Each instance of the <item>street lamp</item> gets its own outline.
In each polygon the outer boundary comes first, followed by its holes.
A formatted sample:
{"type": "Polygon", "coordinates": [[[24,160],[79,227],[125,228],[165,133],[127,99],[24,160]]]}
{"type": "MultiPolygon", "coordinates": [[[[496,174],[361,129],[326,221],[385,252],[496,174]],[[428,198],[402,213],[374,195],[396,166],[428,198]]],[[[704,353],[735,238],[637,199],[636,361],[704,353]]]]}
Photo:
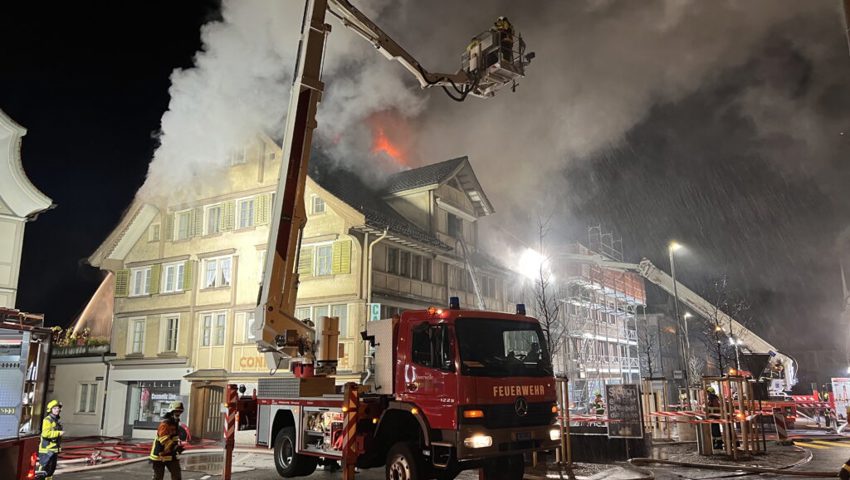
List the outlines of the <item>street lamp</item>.
{"type": "MultiPolygon", "coordinates": [[[[668,246],[668,253],[673,285],[674,301],[674,309],[677,324],[684,333],[685,340],[680,339],[681,348],[683,356],[683,372],[687,391],[690,392],[690,386],[688,367],[688,350],[686,346],[688,337],[687,326],[686,320],[683,327],[679,311],[679,300],[678,296],[676,276],[674,256],[674,252],[683,247],[675,241],[671,241],[668,246]]],[[[689,392],[688,398],[691,397],[689,392]]]]}

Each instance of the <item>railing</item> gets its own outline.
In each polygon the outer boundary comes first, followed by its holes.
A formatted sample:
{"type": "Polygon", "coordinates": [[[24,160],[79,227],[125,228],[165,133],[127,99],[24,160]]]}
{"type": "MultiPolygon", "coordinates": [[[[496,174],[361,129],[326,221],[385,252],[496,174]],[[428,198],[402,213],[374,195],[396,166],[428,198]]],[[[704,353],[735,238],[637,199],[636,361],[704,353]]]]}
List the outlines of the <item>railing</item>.
{"type": "Polygon", "coordinates": [[[106,344],[107,345],[99,345],[67,346],[53,347],[51,354],[52,357],[57,358],[75,357],[84,356],[92,356],[110,353],[110,345],[106,344]]]}

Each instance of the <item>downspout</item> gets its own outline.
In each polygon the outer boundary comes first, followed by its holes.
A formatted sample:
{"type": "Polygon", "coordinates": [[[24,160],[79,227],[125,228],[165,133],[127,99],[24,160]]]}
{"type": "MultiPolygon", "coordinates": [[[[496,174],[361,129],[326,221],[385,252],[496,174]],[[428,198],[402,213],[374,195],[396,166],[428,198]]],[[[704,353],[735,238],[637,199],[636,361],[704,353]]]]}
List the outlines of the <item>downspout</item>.
{"type": "MultiPolygon", "coordinates": [[[[366,317],[364,323],[368,323],[371,312],[372,294],[373,249],[376,244],[385,239],[388,234],[388,227],[385,227],[384,231],[381,236],[368,243],[368,233],[364,240],[368,244],[367,253],[367,261],[366,266],[367,270],[366,301],[366,317]]],[[[364,364],[365,376],[361,383],[365,385],[370,379],[372,375],[371,370],[371,357],[368,352],[368,341],[364,341],[364,364]]]]}
{"type": "Polygon", "coordinates": [[[372,269],[373,261],[373,249],[376,244],[385,239],[388,234],[388,227],[384,229],[383,234],[368,245],[368,252],[367,275],[368,273],[367,282],[367,305],[372,303],[372,276],[373,267],[372,269]]]}
{"type": "Polygon", "coordinates": [[[104,433],[105,418],[106,414],[107,400],[108,384],[109,380],[110,368],[111,367],[110,363],[105,360],[105,353],[101,353],[101,362],[106,366],[106,370],[103,393],[103,401],[101,418],[100,427],[100,434],[103,435],[104,433]]]}

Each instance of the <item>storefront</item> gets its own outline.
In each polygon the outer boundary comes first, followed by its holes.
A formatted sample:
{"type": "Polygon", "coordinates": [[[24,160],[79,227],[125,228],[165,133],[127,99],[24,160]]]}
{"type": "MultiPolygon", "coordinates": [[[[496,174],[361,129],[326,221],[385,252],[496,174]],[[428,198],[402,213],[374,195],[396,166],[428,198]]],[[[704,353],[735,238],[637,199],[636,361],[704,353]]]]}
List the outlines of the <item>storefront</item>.
{"type": "Polygon", "coordinates": [[[192,371],[186,365],[186,359],[169,359],[169,362],[146,360],[147,365],[143,367],[137,364],[138,360],[117,360],[112,362],[113,368],[109,383],[105,435],[130,438],[151,439],[155,437],[156,429],[171,402],[182,401],[186,410],[180,420],[186,424],[192,408],[189,401],[190,383],[182,378],[192,371]]]}

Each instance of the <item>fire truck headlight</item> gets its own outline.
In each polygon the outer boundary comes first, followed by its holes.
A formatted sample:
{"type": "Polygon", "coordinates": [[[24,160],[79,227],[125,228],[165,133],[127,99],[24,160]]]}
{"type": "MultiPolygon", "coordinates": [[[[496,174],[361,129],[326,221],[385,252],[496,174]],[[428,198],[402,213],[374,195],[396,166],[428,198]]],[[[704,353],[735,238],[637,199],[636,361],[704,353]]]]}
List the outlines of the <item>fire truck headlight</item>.
{"type": "Polygon", "coordinates": [[[471,448],[483,448],[492,446],[492,437],[488,435],[477,434],[464,439],[464,446],[471,448]]]}
{"type": "Polygon", "coordinates": [[[549,431],[550,440],[555,441],[560,439],[561,433],[559,428],[554,428],[549,431]]]}

